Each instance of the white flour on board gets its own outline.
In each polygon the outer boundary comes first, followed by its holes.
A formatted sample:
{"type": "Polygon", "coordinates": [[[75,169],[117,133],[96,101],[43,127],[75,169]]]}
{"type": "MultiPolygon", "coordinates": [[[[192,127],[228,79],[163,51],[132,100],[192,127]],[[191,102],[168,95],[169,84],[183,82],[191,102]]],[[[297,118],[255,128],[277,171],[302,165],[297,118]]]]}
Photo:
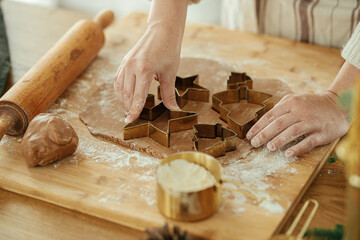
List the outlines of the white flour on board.
{"type": "Polygon", "coordinates": [[[228,165],[223,168],[224,172],[224,177],[229,178],[242,183],[249,186],[253,186],[260,190],[265,190],[271,186],[267,181],[266,177],[270,175],[274,174],[282,170],[288,173],[296,173],[296,169],[288,166],[288,163],[295,161],[296,158],[286,158],[284,152],[280,150],[274,152],[270,152],[266,147],[262,147],[259,152],[253,152],[249,155],[250,161],[244,162],[234,162],[228,165]]]}
{"type": "MultiPolygon", "coordinates": [[[[246,210],[243,204],[247,201],[265,209],[272,213],[280,213],[284,211],[284,207],[274,200],[272,196],[263,191],[273,186],[268,181],[267,176],[281,172],[287,174],[296,174],[296,169],[288,165],[296,159],[294,158],[286,158],[282,151],[270,152],[264,147],[257,153],[251,153],[248,161],[242,162],[241,161],[235,162],[223,167],[224,173],[223,177],[234,180],[246,186],[239,186],[229,183],[224,183],[227,188],[238,189],[249,192],[257,197],[256,201],[248,199],[242,193],[225,191],[223,194],[224,204],[231,206],[232,212],[236,214],[240,214],[246,210]],[[252,188],[245,187],[250,185],[252,188]]],[[[150,207],[156,204],[155,179],[155,169],[160,160],[134,150],[125,150],[112,143],[107,143],[100,147],[88,140],[80,141],[78,149],[74,156],[69,158],[69,162],[75,163],[78,161],[85,161],[90,163],[110,165],[113,170],[127,168],[129,171],[137,169],[133,176],[140,182],[145,182],[139,189],[135,184],[127,183],[121,184],[117,189],[113,189],[108,192],[101,192],[99,202],[104,203],[110,201],[114,201],[120,203],[123,196],[123,192],[133,192],[136,188],[140,198],[144,200],[150,207]]],[[[57,162],[52,166],[59,167],[61,162],[57,162]]]]}
{"type": "MultiPolygon", "coordinates": [[[[272,213],[282,213],[285,206],[281,206],[273,197],[264,191],[272,186],[267,177],[280,172],[287,174],[296,174],[296,169],[288,165],[290,163],[296,160],[296,158],[286,158],[284,152],[280,150],[271,153],[265,146],[257,152],[252,152],[249,156],[250,160],[245,162],[234,162],[224,167],[223,176],[225,178],[234,180],[247,186],[253,186],[250,189],[240,185],[238,188],[249,192],[257,197],[257,201],[253,201],[253,205],[262,201],[258,206],[263,208],[272,213]]],[[[243,202],[243,198],[237,201],[239,202],[243,202]]],[[[235,209],[235,212],[242,212],[239,211],[235,209]]],[[[235,198],[233,202],[237,202],[235,198]]]]}
{"type": "Polygon", "coordinates": [[[21,142],[22,138],[20,137],[15,137],[7,135],[4,135],[0,142],[0,147],[3,147],[8,153],[13,154],[19,154],[19,150],[21,150],[17,147],[20,142],[21,142]]]}
{"type": "MultiPolygon", "coordinates": [[[[114,169],[126,168],[131,169],[131,168],[138,169],[152,167],[156,167],[160,160],[156,158],[147,155],[138,151],[127,149],[129,150],[124,150],[115,144],[111,143],[101,146],[94,144],[90,141],[84,139],[84,141],[79,141],[79,145],[74,158],[78,158],[80,157],[88,162],[101,163],[105,163],[110,165],[114,169]],[[91,157],[89,158],[84,158],[83,156],[91,157]]],[[[150,173],[144,173],[144,177],[145,176],[150,173]]]]}
{"type": "Polygon", "coordinates": [[[258,205],[261,207],[271,212],[272,213],[281,213],[285,210],[284,209],[278,202],[274,201],[265,200],[263,201],[258,205]]]}

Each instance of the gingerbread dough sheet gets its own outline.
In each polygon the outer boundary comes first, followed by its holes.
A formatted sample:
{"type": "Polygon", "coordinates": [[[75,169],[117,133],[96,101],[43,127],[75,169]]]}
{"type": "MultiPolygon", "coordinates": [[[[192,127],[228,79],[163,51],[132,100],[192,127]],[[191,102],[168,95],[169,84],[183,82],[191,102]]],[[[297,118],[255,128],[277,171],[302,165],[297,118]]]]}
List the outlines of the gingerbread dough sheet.
{"type": "MultiPolygon", "coordinates": [[[[80,115],[80,119],[84,122],[91,133],[96,136],[113,141],[127,147],[148,153],[158,158],[161,158],[169,154],[181,151],[189,151],[193,150],[193,129],[171,134],[170,147],[167,148],[151,139],[146,137],[128,140],[123,140],[123,132],[125,115],[121,107],[117,101],[113,87],[113,81],[109,81],[99,88],[88,101],[85,107],[80,115]]],[[[182,58],[179,67],[178,76],[183,77],[188,77],[194,75],[199,75],[199,79],[197,84],[210,90],[210,97],[209,102],[188,101],[182,110],[198,112],[198,123],[214,124],[219,123],[226,127],[228,125],[219,118],[219,114],[211,108],[211,95],[217,92],[226,90],[227,81],[232,71],[240,71],[224,63],[213,60],[197,58],[182,58]]],[[[280,80],[270,79],[254,79],[254,90],[266,92],[274,95],[274,104],[285,95],[291,93],[289,87],[280,80]]],[[[240,122],[245,122],[261,107],[260,105],[250,104],[245,101],[241,101],[235,105],[230,106],[236,114],[236,119],[240,122]]],[[[240,159],[246,157],[251,150],[251,146],[247,140],[237,139],[237,150],[227,153],[222,159],[224,164],[231,159],[240,159]]],[[[156,96],[158,83],[154,81],[149,91],[156,96]]],[[[166,118],[163,125],[166,125],[166,118]]]]}

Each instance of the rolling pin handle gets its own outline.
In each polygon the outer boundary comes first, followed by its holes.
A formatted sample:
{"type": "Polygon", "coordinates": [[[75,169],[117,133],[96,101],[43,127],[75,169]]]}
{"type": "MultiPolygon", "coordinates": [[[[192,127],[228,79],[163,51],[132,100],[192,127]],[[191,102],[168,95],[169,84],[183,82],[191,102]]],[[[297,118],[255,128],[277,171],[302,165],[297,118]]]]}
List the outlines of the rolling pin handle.
{"type": "Polygon", "coordinates": [[[103,10],[95,16],[94,21],[102,27],[102,29],[104,29],[112,23],[114,19],[114,13],[110,10],[103,10]]]}
{"type": "Polygon", "coordinates": [[[5,113],[0,116],[0,140],[1,140],[6,132],[14,126],[15,122],[12,116],[6,113],[5,113]]]}

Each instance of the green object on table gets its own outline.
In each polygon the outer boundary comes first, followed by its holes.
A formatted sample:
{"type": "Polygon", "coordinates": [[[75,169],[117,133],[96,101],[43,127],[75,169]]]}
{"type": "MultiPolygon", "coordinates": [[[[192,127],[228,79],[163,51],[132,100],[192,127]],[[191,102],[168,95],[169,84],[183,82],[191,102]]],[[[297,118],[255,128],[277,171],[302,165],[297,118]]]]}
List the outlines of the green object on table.
{"type": "Polygon", "coordinates": [[[306,232],[304,235],[304,239],[319,240],[342,240],[344,235],[344,226],[341,224],[336,224],[335,228],[333,229],[323,229],[315,228],[311,230],[306,231],[306,232]]]}
{"type": "Polygon", "coordinates": [[[337,162],[335,161],[339,159],[338,158],[337,155],[335,155],[330,157],[329,157],[327,161],[328,163],[329,164],[337,162]]]}
{"type": "Polygon", "coordinates": [[[7,78],[10,71],[11,70],[10,57],[9,51],[8,44],[5,27],[4,19],[1,7],[0,8],[0,96],[2,95],[4,90],[7,78]]]}

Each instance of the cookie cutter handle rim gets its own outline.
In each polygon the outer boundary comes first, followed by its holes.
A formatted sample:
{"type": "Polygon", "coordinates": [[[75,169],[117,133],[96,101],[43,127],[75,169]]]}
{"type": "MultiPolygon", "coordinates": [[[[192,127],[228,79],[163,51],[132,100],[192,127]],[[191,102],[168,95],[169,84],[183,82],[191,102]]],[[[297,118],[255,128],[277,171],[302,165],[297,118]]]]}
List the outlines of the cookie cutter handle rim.
{"type": "Polygon", "coordinates": [[[295,229],[298,225],[305,212],[308,208],[309,204],[313,202],[314,206],[310,214],[302,228],[300,232],[296,237],[296,239],[302,239],[302,237],[306,231],[318,209],[319,205],[318,201],[314,199],[308,199],[304,204],[302,208],[298,214],[288,230],[286,231],[285,236],[289,236],[288,237],[292,235],[295,229]]]}

